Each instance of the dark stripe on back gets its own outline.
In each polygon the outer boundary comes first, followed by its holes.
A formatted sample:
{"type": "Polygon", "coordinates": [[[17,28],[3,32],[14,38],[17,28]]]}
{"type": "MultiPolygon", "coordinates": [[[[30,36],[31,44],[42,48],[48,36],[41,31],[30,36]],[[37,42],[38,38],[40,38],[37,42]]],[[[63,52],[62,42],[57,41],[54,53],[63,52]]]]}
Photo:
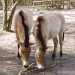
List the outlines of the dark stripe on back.
{"type": "Polygon", "coordinates": [[[29,46],[29,33],[28,35],[29,29],[25,22],[26,18],[24,16],[24,12],[22,10],[19,12],[19,16],[20,15],[22,20],[22,24],[24,28],[25,33],[25,37],[24,44],[27,49],[29,46]]]}
{"type": "Polygon", "coordinates": [[[43,51],[45,51],[46,47],[46,45],[44,39],[42,35],[41,26],[41,24],[44,20],[42,16],[39,16],[37,19],[38,22],[37,29],[36,37],[40,42],[43,48],[42,47],[43,51]]]}

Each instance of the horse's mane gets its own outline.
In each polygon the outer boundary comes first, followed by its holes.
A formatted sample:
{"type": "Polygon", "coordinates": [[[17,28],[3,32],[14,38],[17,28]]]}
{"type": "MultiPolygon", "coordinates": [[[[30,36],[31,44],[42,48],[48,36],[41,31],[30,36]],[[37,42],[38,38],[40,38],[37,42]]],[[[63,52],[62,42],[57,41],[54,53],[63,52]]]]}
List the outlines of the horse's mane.
{"type": "Polygon", "coordinates": [[[26,18],[24,16],[25,13],[21,10],[19,13],[20,16],[22,20],[22,24],[24,28],[25,33],[25,37],[24,44],[27,49],[29,46],[29,36],[28,31],[29,33],[29,28],[25,22],[26,18]]]}
{"type": "Polygon", "coordinates": [[[39,16],[37,19],[38,24],[37,25],[37,34],[36,32],[37,38],[40,42],[43,47],[42,49],[45,51],[46,47],[45,41],[42,35],[41,27],[41,23],[44,21],[43,16],[39,16]]]}

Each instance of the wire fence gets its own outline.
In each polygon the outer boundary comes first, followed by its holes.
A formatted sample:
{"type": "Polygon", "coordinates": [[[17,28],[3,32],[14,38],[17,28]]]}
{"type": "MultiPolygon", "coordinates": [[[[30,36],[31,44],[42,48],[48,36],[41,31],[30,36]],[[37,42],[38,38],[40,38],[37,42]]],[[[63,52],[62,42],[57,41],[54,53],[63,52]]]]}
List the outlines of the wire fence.
{"type": "MultiPolygon", "coordinates": [[[[21,0],[23,1],[19,0],[18,0],[20,5],[23,5],[29,7],[34,7],[40,9],[68,9],[75,8],[75,0],[21,0]]],[[[12,8],[10,6],[12,5],[12,1],[8,0],[7,2],[8,8],[8,9],[12,8]]],[[[1,8],[2,8],[1,5],[2,6],[0,2],[0,7],[1,8]]]]}
{"type": "Polygon", "coordinates": [[[63,9],[67,8],[65,9],[75,8],[75,1],[73,0],[74,1],[70,0],[34,0],[33,2],[33,6],[43,7],[48,9],[52,9],[50,8],[55,9],[55,8],[58,9],[63,9]]]}
{"type": "Polygon", "coordinates": [[[24,0],[23,4],[26,6],[31,6],[41,8],[39,7],[46,9],[44,8],[49,9],[68,9],[75,8],[75,0],[24,0]]]}

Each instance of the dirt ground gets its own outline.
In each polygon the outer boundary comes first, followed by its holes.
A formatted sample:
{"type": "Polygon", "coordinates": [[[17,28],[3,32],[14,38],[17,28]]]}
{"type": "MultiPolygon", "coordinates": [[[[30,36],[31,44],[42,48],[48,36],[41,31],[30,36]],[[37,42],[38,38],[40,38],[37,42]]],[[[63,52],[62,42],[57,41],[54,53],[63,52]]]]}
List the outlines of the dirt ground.
{"type": "MultiPolygon", "coordinates": [[[[43,72],[32,72],[22,74],[24,75],[38,75],[36,74],[41,75],[75,75],[75,24],[66,24],[65,27],[65,37],[63,45],[63,56],[61,59],[59,56],[59,45],[58,47],[57,56],[55,60],[56,61],[51,60],[51,56],[53,49],[53,45],[52,40],[49,40],[48,43],[48,47],[49,47],[46,53],[45,60],[46,58],[46,66],[49,68],[43,72]]],[[[15,35],[15,33],[4,32],[0,32],[0,75],[18,75],[19,72],[23,69],[24,69],[21,64],[21,63],[17,57],[17,51],[18,51],[17,47],[17,43],[15,35]]],[[[32,49],[30,57],[30,63],[35,63],[34,55],[35,51],[35,43],[32,47],[32,49]]],[[[32,36],[31,41],[31,42],[35,42],[35,41],[32,36]]]]}

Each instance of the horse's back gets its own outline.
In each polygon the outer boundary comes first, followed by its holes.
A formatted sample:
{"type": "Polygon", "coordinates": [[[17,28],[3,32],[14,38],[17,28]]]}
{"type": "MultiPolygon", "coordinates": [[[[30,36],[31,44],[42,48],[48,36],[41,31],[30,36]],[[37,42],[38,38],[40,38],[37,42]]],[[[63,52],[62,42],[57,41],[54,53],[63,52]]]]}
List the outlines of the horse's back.
{"type": "Polygon", "coordinates": [[[32,11],[28,10],[30,9],[24,8],[18,8],[20,9],[16,9],[16,10],[13,17],[12,24],[12,25],[16,26],[15,25],[17,22],[21,22],[19,12],[22,11],[23,11],[24,15],[23,15],[25,19],[26,24],[27,24],[31,31],[31,27],[33,26],[33,15],[32,11]]]}
{"type": "Polygon", "coordinates": [[[64,16],[60,14],[56,13],[47,13],[49,14],[45,14],[44,17],[45,21],[42,25],[42,28],[43,36],[48,38],[52,38],[56,36],[60,31],[63,31],[64,25],[64,16]]]}
{"type": "Polygon", "coordinates": [[[60,30],[60,29],[63,25],[64,19],[62,15],[60,14],[56,14],[52,13],[54,14],[47,14],[44,16],[48,30],[51,32],[51,31],[54,32],[52,31],[59,32],[60,30]]]}
{"type": "Polygon", "coordinates": [[[25,31],[24,26],[25,28],[24,24],[21,23],[24,22],[27,26],[29,29],[28,33],[30,33],[31,29],[33,25],[33,21],[32,17],[33,19],[32,15],[32,11],[28,10],[30,9],[24,8],[25,9],[21,8],[20,9],[16,9],[14,15],[13,16],[12,25],[13,25],[16,32],[16,35],[18,42],[22,42],[23,43],[25,39],[25,31]],[[24,18],[23,20],[20,14],[21,10],[22,11],[22,15],[24,18]]]}

